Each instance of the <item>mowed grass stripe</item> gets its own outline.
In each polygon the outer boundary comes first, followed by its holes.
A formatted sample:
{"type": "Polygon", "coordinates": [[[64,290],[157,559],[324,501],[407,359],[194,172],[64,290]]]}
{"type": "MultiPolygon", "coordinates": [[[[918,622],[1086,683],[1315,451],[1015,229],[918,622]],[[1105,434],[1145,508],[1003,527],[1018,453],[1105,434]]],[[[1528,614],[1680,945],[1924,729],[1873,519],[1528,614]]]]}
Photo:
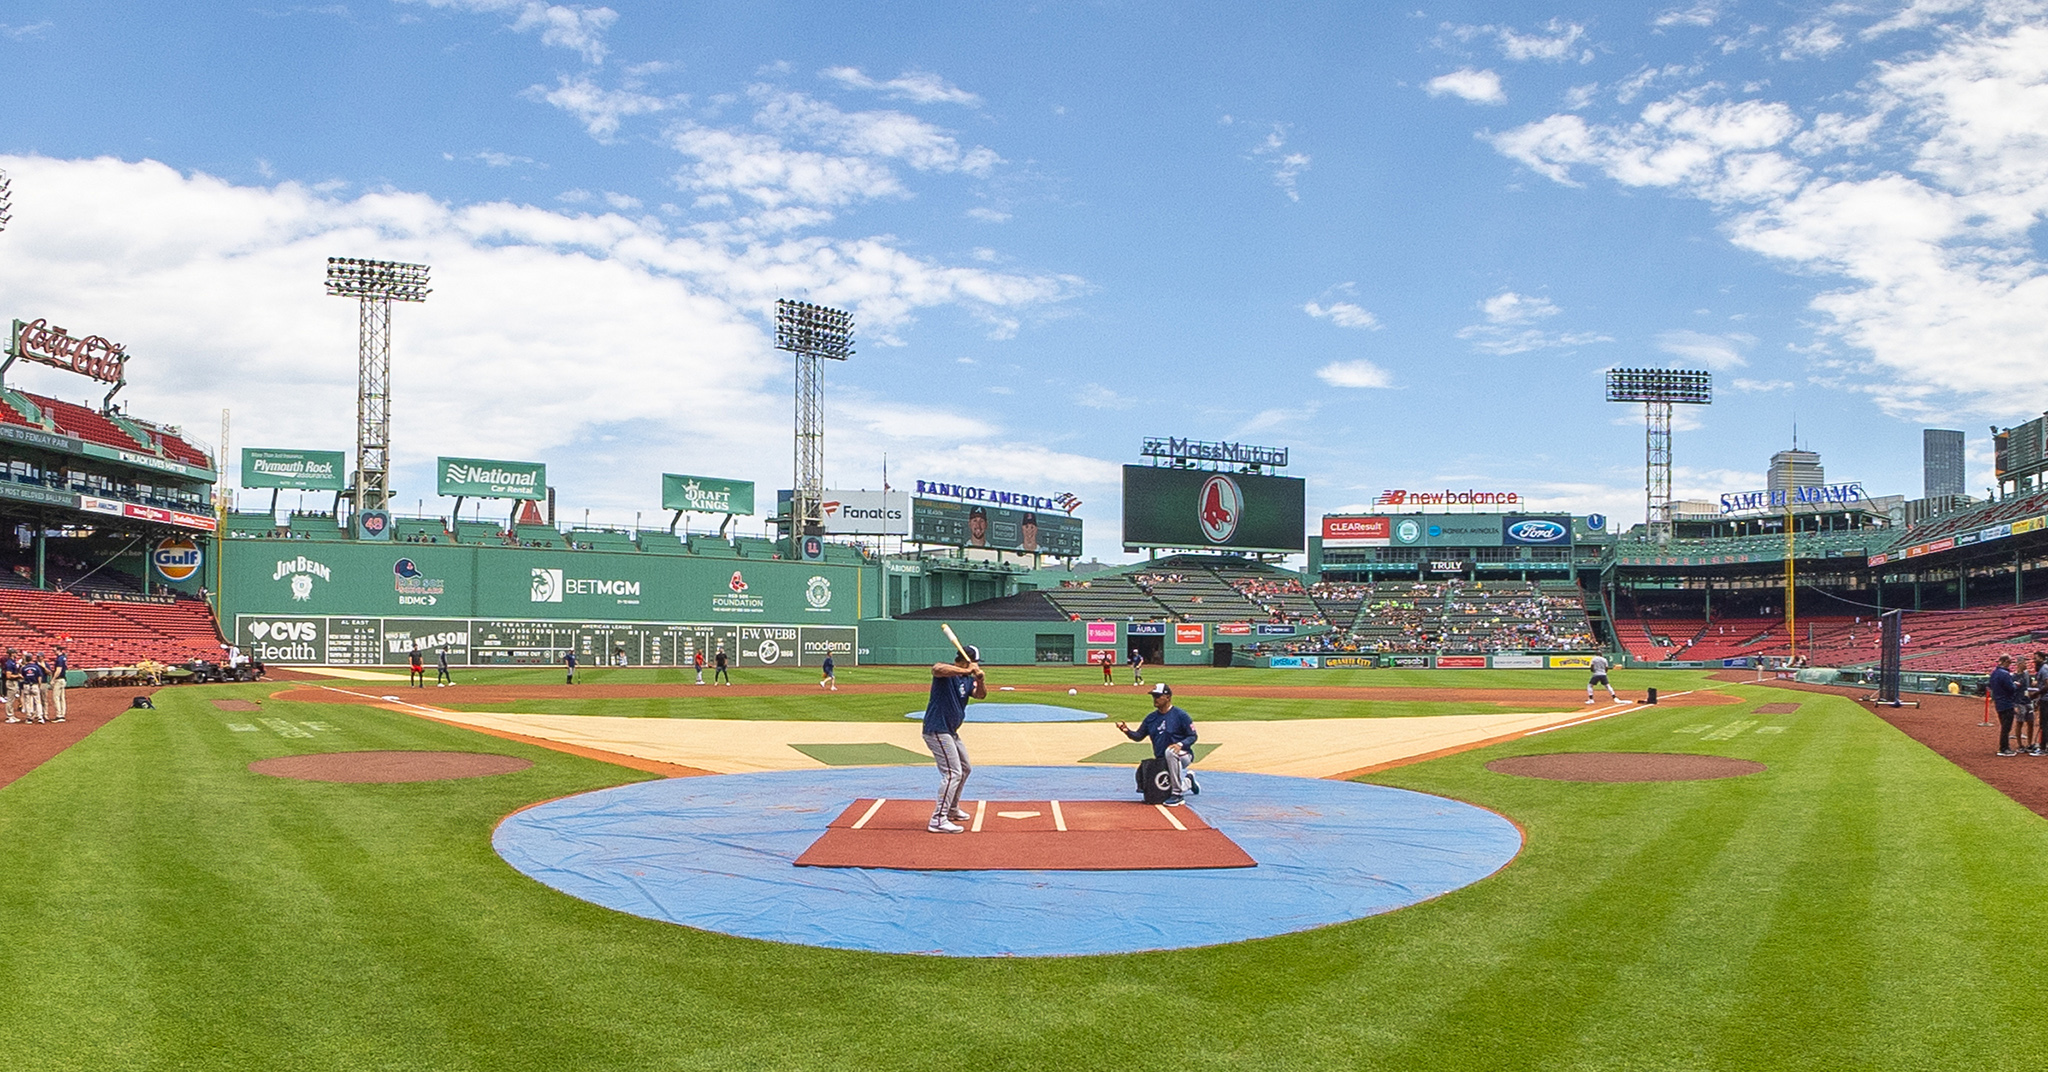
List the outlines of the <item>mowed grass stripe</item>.
{"type": "Polygon", "coordinates": [[[1375,780],[1472,800],[1515,818],[1531,835],[1523,857],[1499,875],[1433,902],[1372,920],[1230,947],[1128,957],[970,962],[842,953],[745,941],[639,920],[564,897],[509,870],[488,848],[495,821],[521,804],[644,775],[374,709],[323,705],[317,718],[337,727],[306,740],[228,731],[206,696],[263,694],[167,689],[160,712],[128,715],[0,794],[4,981],[32,1014],[0,1017],[0,1066],[15,1068],[1244,1068],[1990,1068],[2032,1066],[2039,1054],[2030,946],[2018,940],[2048,876],[2041,821],[1846,701],[1807,695],[1783,733],[1707,741],[1671,733],[1679,725],[1730,723],[1743,709],[1653,709],[1373,776],[1375,780]],[[490,778],[397,786],[304,784],[247,773],[248,760],[292,752],[405,747],[507,752],[535,760],[534,769],[490,778]],[[1482,764],[1501,755],[1574,750],[1695,751],[1759,759],[1772,769],[1749,778],[1657,785],[1585,785],[1492,775],[1482,764]],[[1146,1028],[1165,1009],[1175,1030],[1146,1028]]]}

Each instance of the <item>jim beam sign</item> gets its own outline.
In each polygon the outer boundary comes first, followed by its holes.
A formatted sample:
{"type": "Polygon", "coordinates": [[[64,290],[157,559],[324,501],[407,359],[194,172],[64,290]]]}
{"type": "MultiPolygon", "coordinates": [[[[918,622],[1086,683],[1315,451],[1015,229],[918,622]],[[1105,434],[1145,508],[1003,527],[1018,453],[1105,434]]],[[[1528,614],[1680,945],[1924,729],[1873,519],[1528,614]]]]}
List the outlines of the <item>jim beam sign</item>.
{"type": "Polygon", "coordinates": [[[80,338],[71,336],[64,327],[50,326],[45,319],[39,318],[31,322],[14,320],[8,354],[11,359],[26,360],[78,373],[102,382],[119,385],[125,383],[126,348],[97,335],[80,338]]]}

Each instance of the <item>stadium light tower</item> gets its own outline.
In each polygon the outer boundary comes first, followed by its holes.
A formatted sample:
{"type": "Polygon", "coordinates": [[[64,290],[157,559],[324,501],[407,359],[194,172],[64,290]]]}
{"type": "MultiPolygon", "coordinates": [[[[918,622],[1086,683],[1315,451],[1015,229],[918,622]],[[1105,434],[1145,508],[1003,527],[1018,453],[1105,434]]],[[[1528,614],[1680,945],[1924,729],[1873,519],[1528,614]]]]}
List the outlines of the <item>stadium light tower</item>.
{"type": "Polygon", "coordinates": [[[1670,511],[1672,455],[1672,417],[1674,404],[1704,405],[1712,403],[1712,373],[1698,370],[1619,368],[1606,371],[1606,399],[1611,402],[1643,402],[1646,420],[1646,519],[1653,541],[1661,545],[1670,541],[1672,525],[1670,511]]]}
{"type": "Polygon", "coordinates": [[[388,509],[390,446],[390,341],[391,307],[394,301],[423,302],[429,293],[429,267],[424,265],[350,258],[329,258],[326,279],[328,295],[359,299],[359,371],[356,467],[357,475],[353,510],[358,518],[366,510],[388,509]]]}
{"type": "Polygon", "coordinates": [[[0,231],[4,231],[11,218],[10,211],[11,207],[10,180],[5,170],[0,170],[0,231]]]}
{"type": "Polygon", "coordinates": [[[804,302],[778,298],[775,316],[775,347],[795,355],[795,468],[792,495],[790,532],[793,553],[804,536],[823,533],[822,395],[819,359],[843,361],[852,356],[853,319],[849,312],[804,302]]]}

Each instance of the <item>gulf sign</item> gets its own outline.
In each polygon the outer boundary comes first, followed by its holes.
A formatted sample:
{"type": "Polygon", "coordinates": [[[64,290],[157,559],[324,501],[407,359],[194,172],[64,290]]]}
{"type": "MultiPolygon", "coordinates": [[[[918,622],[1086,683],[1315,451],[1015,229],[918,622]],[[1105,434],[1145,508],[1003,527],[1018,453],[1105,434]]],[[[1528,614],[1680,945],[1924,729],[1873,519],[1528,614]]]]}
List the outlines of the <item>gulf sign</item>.
{"type": "Polygon", "coordinates": [[[1324,516],[1322,538],[1325,547],[1358,547],[1389,546],[1392,541],[1392,520],[1383,516],[1324,516]]]}
{"type": "Polygon", "coordinates": [[[175,583],[188,580],[195,576],[201,568],[202,554],[198,545],[190,537],[174,536],[159,541],[150,552],[151,563],[158,573],[167,580],[175,583]]]}

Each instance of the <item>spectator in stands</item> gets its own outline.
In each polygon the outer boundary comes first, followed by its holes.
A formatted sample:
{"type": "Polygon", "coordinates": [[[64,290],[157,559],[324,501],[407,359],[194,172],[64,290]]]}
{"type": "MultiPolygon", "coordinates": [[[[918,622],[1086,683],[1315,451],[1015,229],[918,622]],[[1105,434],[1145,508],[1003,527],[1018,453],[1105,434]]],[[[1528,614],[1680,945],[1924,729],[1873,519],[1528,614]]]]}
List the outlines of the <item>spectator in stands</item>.
{"type": "Polygon", "coordinates": [[[1989,676],[1987,687],[2000,724],[2000,734],[1998,756],[2007,757],[2018,755],[2012,747],[2011,737],[2014,723],[2017,696],[2019,689],[2017,677],[2011,670],[2012,660],[2010,655],[2000,655],[1996,666],[1989,676]]]}

